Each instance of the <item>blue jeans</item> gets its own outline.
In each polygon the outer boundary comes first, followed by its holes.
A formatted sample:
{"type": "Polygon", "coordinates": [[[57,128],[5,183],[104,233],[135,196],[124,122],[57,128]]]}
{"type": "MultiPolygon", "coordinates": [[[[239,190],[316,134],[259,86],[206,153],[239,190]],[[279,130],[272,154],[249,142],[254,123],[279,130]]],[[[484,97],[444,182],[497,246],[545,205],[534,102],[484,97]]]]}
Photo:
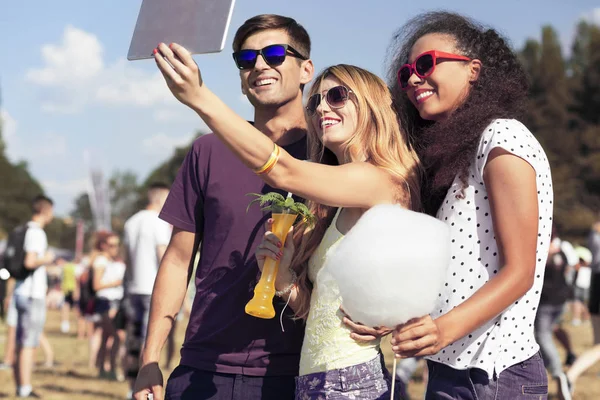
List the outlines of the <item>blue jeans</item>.
{"type": "Polygon", "coordinates": [[[472,368],[465,370],[458,370],[437,362],[428,361],[429,378],[425,400],[453,399],[462,400],[506,400],[547,399],[548,389],[547,376],[542,358],[539,352],[530,358],[512,366],[503,371],[497,376],[495,375],[490,379],[485,371],[478,368],[472,368]]]}
{"type": "Polygon", "coordinates": [[[556,305],[543,304],[539,306],[535,320],[535,330],[536,340],[540,346],[540,350],[546,366],[553,377],[556,377],[563,373],[563,368],[562,361],[553,339],[553,335],[554,327],[558,325],[564,312],[564,304],[556,305]]]}
{"type": "Polygon", "coordinates": [[[135,379],[139,371],[139,366],[137,362],[147,334],[147,328],[148,324],[151,299],[151,295],[145,295],[129,294],[123,299],[122,308],[124,313],[125,325],[127,334],[126,343],[127,353],[130,359],[127,369],[126,375],[130,378],[135,379]]]}
{"type": "Polygon", "coordinates": [[[132,334],[141,340],[142,344],[144,341],[146,336],[151,302],[151,295],[144,295],[130,294],[125,297],[123,306],[128,323],[132,325],[132,334]]]}
{"type": "Polygon", "coordinates": [[[258,377],[244,375],[226,374],[204,371],[187,366],[179,365],[173,372],[168,380],[165,392],[165,400],[293,400],[295,389],[295,376],[280,376],[258,377]]]}

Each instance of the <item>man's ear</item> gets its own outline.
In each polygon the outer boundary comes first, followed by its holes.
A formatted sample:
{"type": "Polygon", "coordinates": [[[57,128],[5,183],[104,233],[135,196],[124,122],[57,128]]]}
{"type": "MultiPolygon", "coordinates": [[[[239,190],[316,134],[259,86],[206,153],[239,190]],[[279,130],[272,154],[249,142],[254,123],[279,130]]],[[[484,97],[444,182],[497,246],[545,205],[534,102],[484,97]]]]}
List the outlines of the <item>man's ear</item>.
{"type": "Polygon", "coordinates": [[[469,82],[473,83],[477,81],[479,78],[481,72],[482,66],[482,65],[481,61],[477,59],[474,59],[470,61],[469,66],[469,82]]]}
{"type": "Polygon", "coordinates": [[[245,97],[247,94],[243,83],[241,83],[241,92],[245,97]]]}
{"type": "Polygon", "coordinates": [[[312,60],[309,59],[302,62],[301,67],[301,72],[300,83],[304,85],[307,84],[312,81],[312,80],[314,76],[314,66],[312,60]]]}

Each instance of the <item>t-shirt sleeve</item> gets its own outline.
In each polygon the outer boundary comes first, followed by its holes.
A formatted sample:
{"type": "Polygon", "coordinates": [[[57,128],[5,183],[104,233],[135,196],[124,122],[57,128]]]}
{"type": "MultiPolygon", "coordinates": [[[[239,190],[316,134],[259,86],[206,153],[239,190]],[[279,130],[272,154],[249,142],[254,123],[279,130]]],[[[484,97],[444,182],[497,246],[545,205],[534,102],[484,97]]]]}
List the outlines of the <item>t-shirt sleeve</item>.
{"type": "Polygon", "coordinates": [[[201,217],[203,199],[202,186],[205,160],[208,156],[206,146],[207,142],[203,136],[195,141],[185,158],[179,170],[166,201],[159,216],[163,220],[180,229],[191,232],[197,232],[200,228],[198,223],[201,217]]]}
{"type": "Polygon", "coordinates": [[[546,156],[540,144],[530,131],[519,121],[510,119],[497,119],[488,126],[483,133],[478,149],[476,160],[476,168],[482,183],[483,181],[483,174],[490,152],[495,148],[501,148],[514,155],[521,158],[530,164],[539,175],[547,166],[547,161],[546,156]]]}
{"type": "Polygon", "coordinates": [[[40,229],[29,228],[25,233],[24,248],[25,252],[33,252],[37,254],[45,253],[47,244],[45,233],[40,229]]]}
{"type": "Polygon", "coordinates": [[[108,259],[105,257],[100,255],[95,258],[95,259],[92,266],[94,269],[101,268],[106,268],[108,264],[108,259]]]}

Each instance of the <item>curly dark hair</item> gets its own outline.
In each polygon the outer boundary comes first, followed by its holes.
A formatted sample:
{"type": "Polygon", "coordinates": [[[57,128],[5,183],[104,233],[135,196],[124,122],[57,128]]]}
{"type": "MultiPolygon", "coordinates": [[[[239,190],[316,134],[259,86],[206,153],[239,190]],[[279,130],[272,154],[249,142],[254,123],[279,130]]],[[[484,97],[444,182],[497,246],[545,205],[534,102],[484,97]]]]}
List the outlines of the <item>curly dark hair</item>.
{"type": "Polygon", "coordinates": [[[389,66],[388,79],[403,128],[408,132],[426,171],[422,188],[423,207],[428,214],[435,215],[458,172],[465,188],[468,168],[474,158],[482,132],[496,118],[519,118],[526,108],[528,88],[526,73],[506,40],[493,29],[489,29],[463,15],[442,11],[423,13],[408,21],[394,36],[388,51],[389,66]],[[456,53],[481,61],[482,65],[478,80],[472,84],[467,98],[447,119],[435,122],[423,120],[399,85],[396,78],[398,69],[407,62],[412,47],[419,38],[432,33],[448,35],[454,39],[456,53]]]}

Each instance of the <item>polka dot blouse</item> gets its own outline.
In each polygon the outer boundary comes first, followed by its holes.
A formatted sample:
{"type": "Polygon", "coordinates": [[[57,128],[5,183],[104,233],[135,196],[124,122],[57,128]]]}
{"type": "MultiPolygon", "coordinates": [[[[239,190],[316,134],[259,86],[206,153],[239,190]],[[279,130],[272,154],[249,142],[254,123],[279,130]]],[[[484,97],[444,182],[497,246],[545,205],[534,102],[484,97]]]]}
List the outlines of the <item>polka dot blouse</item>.
{"type": "Polygon", "coordinates": [[[431,316],[435,319],[445,314],[466,300],[499,272],[501,267],[488,196],[483,178],[484,169],[489,155],[493,148],[499,147],[527,161],[535,169],[538,194],[539,220],[535,280],[532,288],[521,298],[509,307],[499,316],[429,358],[457,369],[475,367],[485,370],[490,378],[511,366],[529,358],[537,352],[539,347],[534,338],[534,321],[542,289],[544,269],[550,242],[553,202],[553,195],[550,168],[546,155],[537,140],[523,124],[515,120],[498,119],[492,122],[483,132],[476,156],[469,168],[468,186],[460,197],[462,183],[457,175],[437,214],[437,218],[447,223],[450,228],[452,257],[445,284],[439,294],[437,305],[431,316]]]}

